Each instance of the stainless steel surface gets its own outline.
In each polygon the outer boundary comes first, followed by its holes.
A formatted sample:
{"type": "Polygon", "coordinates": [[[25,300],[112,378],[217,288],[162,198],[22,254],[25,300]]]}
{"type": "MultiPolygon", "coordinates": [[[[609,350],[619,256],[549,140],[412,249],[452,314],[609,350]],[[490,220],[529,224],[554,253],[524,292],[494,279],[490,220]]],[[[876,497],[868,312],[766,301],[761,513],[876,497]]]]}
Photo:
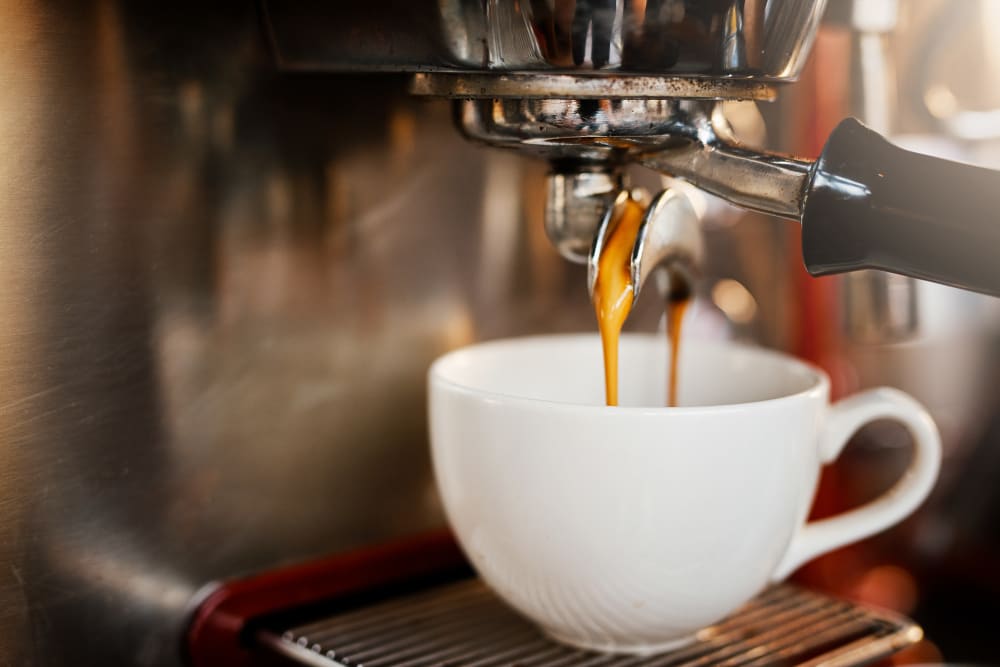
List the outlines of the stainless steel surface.
{"type": "Polygon", "coordinates": [[[696,141],[662,150],[651,150],[641,153],[637,159],[640,164],[672,176],[686,179],[698,187],[745,209],[791,219],[799,220],[811,162],[786,156],[747,148],[735,142],[729,133],[723,118],[716,112],[710,116],[693,117],[696,141]]]}
{"type": "MultiPolygon", "coordinates": [[[[535,0],[531,2],[460,0],[403,3],[386,0],[344,10],[320,2],[264,3],[264,17],[278,62],[286,68],[368,71],[415,71],[410,90],[418,94],[456,97],[456,119],[464,134],[471,139],[555,160],[602,162],[607,172],[643,153],[642,164],[689,181],[749,209],[797,219],[809,164],[788,158],[750,151],[722,138],[710,121],[711,104],[693,104],[690,99],[773,99],[770,83],[795,79],[804,64],[826,5],[825,0],[790,0],[758,3],[694,1],[631,3],[620,0],[535,0]]],[[[564,228],[571,211],[558,211],[550,197],[547,215],[550,230],[564,228]]]]}
{"type": "Polygon", "coordinates": [[[845,667],[877,660],[920,640],[923,632],[909,620],[886,612],[876,611],[785,584],[769,589],[722,622],[699,632],[693,643],[670,652],[651,656],[607,655],[578,650],[555,643],[505,605],[477,580],[469,580],[346,612],[299,627],[261,630],[256,638],[265,647],[300,664],[331,667],[425,667],[448,665],[491,667],[514,665],[638,667],[726,665],[730,666],[803,665],[831,667],[845,667]]]}
{"type": "Polygon", "coordinates": [[[697,141],[698,123],[709,114],[714,103],[674,99],[625,99],[579,100],[499,98],[462,100],[455,101],[455,116],[459,129],[467,138],[490,145],[514,149],[532,156],[579,161],[599,161],[611,165],[622,161],[631,153],[646,149],[654,150],[697,141]]]}
{"type": "Polygon", "coordinates": [[[512,99],[487,100],[456,100],[456,119],[463,134],[474,140],[552,159],[574,159],[605,162],[609,166],[629,159],[671,176],[683,178],[700,188],[744,208],[798,220],[811,162],[743,147],[735,140],[719,105],[713,102],[682,100],[601,100],[595,101],[512,99]]]}
{"type": "Polygon", "coordinates": [[[620,171],[603,169],[590,170],[590,165],[573,164],[561,166],[569,171],[554,171],[548,175],[545,215],[545,230],[554,247],[564,258],[577,263],[586,263],[598,229],[617,195],[625,187],[620,171]]]}
{"type": "MultiPolygon", "coordinates": [[[[892,136],[897,115],[898,91],[890,41],[892,32],[898,24],[898,0],[851,0],[850,25],[852,32],[851,56],[852,64],[852,103],[856,116],[872,129],[886,136],[892,136]]],[[[914,278],[870,270],[850,273],[844,276],[841,286],[844,329],[851,340],[865,344],[890,343],[910,339],[918,333],[919,321],[918,284],[914,278]]]]}
{"type": "Polygon", "coordinates": [[[266,20],[280,64],[287,68],[362,71],[404,70],[589,71],[722,77],[747,76],[776,81],[794,80],[805,62],[825,5],[825,0],[771,0],[762,2],[683,0],[676,2],[627,2],[623,0],[534,0],[526,3],[503,0],[381,0],[347,6],[314,0],[264,3],[266,20]]]}
{"type": "Polygon", "coordinates": [[[704,254],[704,245],[700,228],[700,220],[704,205],[696,203],[701,194],[683,182],[674,182],[651,199],[643,190],[622,191],[608,209],[594,237],[588,260],[588,291],[592,294],[598,278],[601,255],[619,217],[621,208],[629,198],[641,202],[646,208],[630,256],[630,268],[633,302],[637,300],[643,287],[655,271],[668,277],[658,286],[664,295],[671,289],[670,279],[683,279],[686,285],[700,276],[704,254]]]}
{"type": "Polygon", "coordinates": [[[843,320],[845,329],[851,341],[866,344],[880,344],[904,341],[916,335],[919,330],[918,292],[916,279],[878,271],[861,271],[844,275],[842,282],[843,320]]]}
{"type": "Polygon", "coordinates": [[[852,43],[851,48],[853,96],[852,103],[856,110],[858,118],[879,133],[888,136],[894,131],[894,120],[897,116],[898,98],[896,75],[890,42],[892,31],[896,28],[898,12],[897,0],[852,0],[852,43]]]}
{"type": "Polygon", "coordinates": [[[98,1],[0,3],[0,171],[0,446],[3,452],[0,515],[0,665],[178,665],[186,615],[209,583],[443,525],[427,462],[423,376],[432,357],[472,340],[533,332],[591,328],[583,270],[560,260],[543,235],[544,165],[523,164],[509,155],[480,151],[455,135],[447,105],[411,98],[405,80],[274,74],[253,6],[240,2],[143,4],[98,1]]]}
{"type": "Polygon", "coordinates": [[[461,72],[414,73],[410,86],[411,92],[417,95],[458,98],[487,98],[502,97],[558,99],[699,99],[774,100],[777,94],[775,87],[766,82],[750,78],[669,77],[635,75],[577,75],[540,72],[525,73],[461,72]]]}
{"type": "MultiPolygon", "coordinates": [[[[591,247],[587,259],[587,282],[588,292],[592,298],[599,272],[599,262],[605,250],[605,246],[622,215],[625,208],[631,200],[642,202],[648,194],[641,190],[632,190],[624,189],[618,192],[612,204],[607,208],[593,237],[591,247]]],[[[633,287],[633,302],[635,298],[635,287],[633,287]]]]}
{"type": "Polygon", "coordinates": [[[675,182],[654,197],[642,221],[631,258],[631,273],[634,286],[633,299],[637,299],[643,286],[655,272],[664,277],[657,285],[665,296],[675,289],[690,290],[692,281],[701,277],[704,255],[704,244],[700,228],[701,216],[705,206],[697,205],[701,195],[692,187],[682,182],[675,182]],[[683,281],[683,285],[670,284],[678,279],[683,281]]]}
{"type": "Polygon", "coordinates": [[[964,3],[940,3],[924,11],[928,18],[921,39],[920,50],[910,63],[907,101],[916,109],[924,122],[932,127],[935,134],[987,147],[990,152],[996,153],[996,143],[1000,138],[1000,96],[996,86],[982,84],[994,81],[1000,62],[1000,51],[997,47],[994,27],[1000,14],[1000,6],[991,0],[964,3]]]}

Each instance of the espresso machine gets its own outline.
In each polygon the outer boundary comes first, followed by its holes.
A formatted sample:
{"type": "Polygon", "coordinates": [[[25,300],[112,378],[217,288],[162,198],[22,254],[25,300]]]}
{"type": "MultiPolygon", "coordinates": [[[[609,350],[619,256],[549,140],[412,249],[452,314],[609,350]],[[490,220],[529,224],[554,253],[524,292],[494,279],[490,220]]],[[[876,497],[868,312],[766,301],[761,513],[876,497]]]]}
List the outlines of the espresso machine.
{"type": "MultiPolygon", "coordinates": [[[[633,162],[690,183],[741,208],[801,221],[803,261],[813,276],[870,268],[881,269],[988,293],[1000,294],[1000,276],[992,260],[998,239],[988,192],[998,176],[992,171],[904,152],[852,119],[839,124],[815,161],[750,149],[736,138],[718,102],[722,100],[773,100],[780,85],[795,79],[805,62],[826,2],[762,3],[721,2],[628,4],[608,2],[538,3],[478,2],[408,7],[402,11],[406,27],[437,13],[440,23],[422,46],[405,43],[383,22],[384,7],[367,19],[380,33],[375,54],[348,39],[310,53],[308,39],[294,30],[304,19],[286,8],[267,8],[279,63],[334,69],[415,71],[410,87],[414,94],[453,98],[457,126],[470,140],[544,157],[551,163],[545,226],[560,252],[570,260],[585,258],[599,232],[599,222],[622,186],[622,166],[633,162]]],[[[673,230],[657,230],[681,214],[652,207],[632,261],[639,287],[670,244],[673,230]]],[[[338,18],[357,35],[366,35],[364,15],[338,18]]],[[[679,238],[680,254],[693,254],[679,238]]]]}
{"type": "MultiPolygon", "coordinates": [[[[592,330],[587,267],[620,192],[641,186],[657,197],[632,262],[643,291],[629,325],[657,327],[664,294],[678,278],[693,282],[704,306],[689,335],[737,335],[825,362],[873,369],[903,342],[885,339],[832,353],[824,343],[842,325],[827,308],[843,297],[858,315],[844,331],[884,334],[883,315],[904,335],[928,308],[913,277],[989,294],[1000,294],[992,171],[904,152],[854,120],[822,132],[816,117],[858,115],[883,133],[894,131],[850,104],[818,109],[815,99],[847,100],[853,75],[833,81],[822,67],[853,48],[827,36],[837,29],[863,35],[846,3],[799,0],[528,1],[175,3],[163,8],[97,0],[85,2],[23,2],[0,7],[0,138],[0,276],[0,444],[5,448],[0,525],[0,657],[12,665],[350,664],[323,640],[321,619],[362,623],[375,651],[414,650],[400,629],[435,608],[461,619],[473,603],[482,633],[510,634],[503,645],[480,641],[492,655],[452,664],[583,664],[528,635],[480,590],[447,588],[475,584],[447,532],[427,460],[424,373],[434,356],[473,341],[528,333],[592,330]],[[874,274],[850,285],[800,276],[802,264],[815,275],[880,268],[905,278],[874,274]]],[[[784,633],[797,618],[799,635],[826,636],[805,659],[848,646],[844,665],[885,656],[920,639],[911,621],[801,589],[788,589],[750,609],[755,636],[784,633]],[[844,634],[823,635],[832,616],[844,634]],[[792,606],[822,617],[790,615],[792,606]]],[[[945,497],[927,525],[949,525],[949,508],[976,505],[960,494],[945,497]]],[[[966,345],[969,364],[991,379],[989,352],[966,345]]],[[[982,440],[992,433],[991,406],[977,412],[982,440]]],[[[912,0],[915,15],[934,16],[931,0],[912,0]]],[[[1000,590],[975,602],[987,619],[1000,590]]],[[[902,369],[923,368],[920,356],[899,354],[902,369]]]]}

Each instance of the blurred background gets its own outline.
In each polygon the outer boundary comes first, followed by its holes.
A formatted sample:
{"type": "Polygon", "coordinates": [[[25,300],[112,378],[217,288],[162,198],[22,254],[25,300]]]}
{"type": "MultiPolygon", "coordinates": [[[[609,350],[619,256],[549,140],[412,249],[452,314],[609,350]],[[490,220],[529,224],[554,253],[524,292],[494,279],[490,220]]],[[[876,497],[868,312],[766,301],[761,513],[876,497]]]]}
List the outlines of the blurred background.
{"type": "MultiPolygon", "coordinates": [[[[560,259],[543,232],[545,163],[469,144],[454,130],[448,103],[407,95],[405,76],[279,69],[258,7],[249,1],[144,5],[113,1],[3,0],[0,5],[0,663],[16,665],[176,665],[189,614],[214,583],[443,526],[430,474],[426,441],[424,374],[434,356],[472,341],[529,333],[595,330],[583,268],[560,259]]],[[[797,225],[714,202],[704,226],[707,264],[686,336],[730,336],[793,352],[828,369],[838,396],[881,383],[901,387],[929,406],[946,442],[943,474],[933,497],[918,514],[894,530],[819,560],[797,576],[809,585],[904,612],[923,624],[927,639],[895,662],[1000,662],[993,633],[1000,608],[1000,311],[995,299],[873,271],[816,280],[803,271],[797,225]]],[[[853,114],[901,145],[971,163],[1000,167],[1000,0],[831,0],[804,74],[772,103],[732,103],[726,111],[739,135],[751,143],[814,157],[838,120],[853,114]]],[[[860,503],[886,489],[909,459],[906,431],[880,422],[864,429],[824,480],[815,512],[820,515],[860,503]]],[[[661,327],[661,304],[641,302],[627,328],[649,331],[661,327]]],[[[658,177],[637,172],[636,181],[656,184],[658,177]]]]}

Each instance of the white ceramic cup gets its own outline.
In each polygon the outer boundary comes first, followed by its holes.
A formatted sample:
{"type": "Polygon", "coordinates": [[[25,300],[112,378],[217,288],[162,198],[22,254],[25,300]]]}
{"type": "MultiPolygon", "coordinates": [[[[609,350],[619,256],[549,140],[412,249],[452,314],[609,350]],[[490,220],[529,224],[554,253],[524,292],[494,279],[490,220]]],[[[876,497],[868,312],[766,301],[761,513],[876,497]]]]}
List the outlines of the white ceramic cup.
{"type": "Polygon", "coordinates": [[[584,648],[645,654],[678,646],[811,558],[890,527],[913,511],[931,490],[940,465],[940,438],[925,410],[909,396],[889,388],[870,390],[829,405],[829,380],[818,368],[773,352],[727,343],[685,342],[681,352],[679,387],[681,407],[665,408],[666,342],[659,336],[624,336],[620,347],[620,408],[605,408],[601,348],[596,335],[530,337],[482,344],[455,351],[435,361],[429,373],[430,426],[435,474],[449,521],[464,551],[484,580],[505,600],[559,641],[584,648]],[[866,505],[828,519],[806,523],[821,465],[835,459],[851,435],[863,424],[882,417],[896,420],[908,427],[916,446],[910,467],[890,491],[866,505]]]}

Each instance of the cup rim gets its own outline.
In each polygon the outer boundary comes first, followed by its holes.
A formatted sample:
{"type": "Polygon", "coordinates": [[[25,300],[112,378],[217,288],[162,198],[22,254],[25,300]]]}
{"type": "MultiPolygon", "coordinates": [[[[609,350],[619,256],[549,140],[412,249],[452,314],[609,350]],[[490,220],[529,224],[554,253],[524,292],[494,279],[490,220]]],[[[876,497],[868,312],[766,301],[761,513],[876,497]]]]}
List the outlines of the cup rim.
{"type": "MultiPolygon", "coordinates": [[[[731,340],[684,340],[684,346],[732,349],[758,356],[768,357],[812,377],[812,382],[804,389],[778,397],[735,403],[689,406],[609,406],[597,404],[587,404],[528,397],[473,387],[445,377],[443,368],[460,357],[486,349],[511,345],[522,345],[540,341],[597,339],[597,333],[557,333],[492,339],[457,348],[440,356],[432,362],[427,373],[428,385],[442,388],[458,394],[526,408],[541,407],[548,411],[599,412],[634,416],[640,414],[661,415],[679,415],[745,411],[788,402],[829,396],[829,375],[818,366],[779,351],[731,340]]],[[[622,340],[650,339],[662,340],[662,337],[654,334],[629,332],[621,335],[622,340]]]]}

